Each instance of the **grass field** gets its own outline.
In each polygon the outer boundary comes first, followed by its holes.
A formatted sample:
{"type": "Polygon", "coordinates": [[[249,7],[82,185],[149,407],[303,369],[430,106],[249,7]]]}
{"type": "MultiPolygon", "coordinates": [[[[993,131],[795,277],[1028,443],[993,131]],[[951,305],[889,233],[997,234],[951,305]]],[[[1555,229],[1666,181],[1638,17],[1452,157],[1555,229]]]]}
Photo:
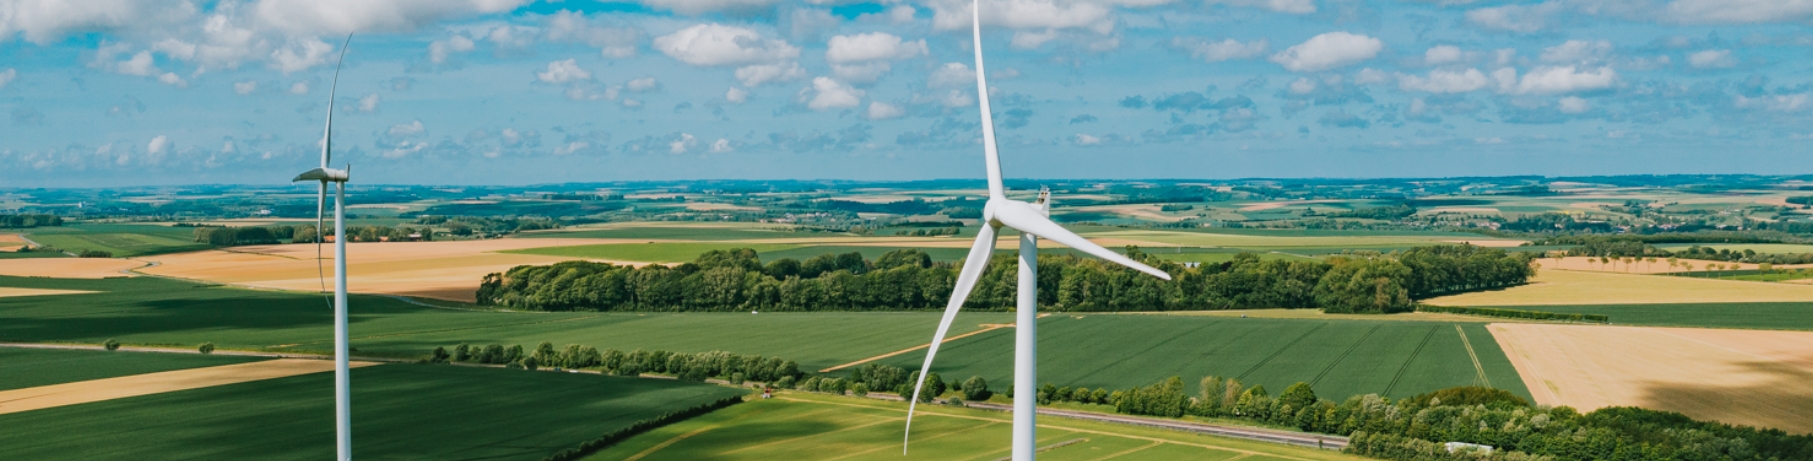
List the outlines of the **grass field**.
{"type": "Polygon", "coordinates": [[[128,257],[199,250],[211,248],[209,244],[193,242],[193,229],[151,225],[115,224],[95,224],[31,229],[28,233],[29,238],[40,244],[74,252],[85,250],[107,251],[116,257],[128,257]]]}
{"type": "MultiPolygon", "coordinates": [[[[536,460],[639,420],[745,392],[734,388],[674,381],[432,365],[386,365],[353,370],[353,449],[356,456],[367,459],[457,459],[536,460]]],[[[160,459],[321,459],[333,457],[333,397],[330,373],[305,375],[0,415],[0,442],[11,459],[155,460],[160,459]]]]}
{"type": "Polygon", "coordinates": [[[60,252],[25,252],[23,253],[15,251],[0,251],[0,259],[29,259],[52,258],[65,258],[70,257],[68,254],[60,252]]]}
{"type": "Polygon", "coordinates": [[[1566,313],[1587,313],[1609,315],[1613,324],[1624,325],[1669,326],[1712,328],[1803,330],[1813,330],[1813,302],[1759,302],[1753,303],[1623,304],[1585,305],[1547,305],[1491,306],[1497,308],[1566,313]]]}
{"type": "MultiPolygon", "coordinates": [[[[1011,417],[1009,413],[920,405],[914,420],[912,445],[904,457],[901,453],[905,403],[813,394],[783,393],[776,399],[751,401],[632,437],[587,459],[591,461],[748,460],[828,461],[835,460],[950,460],[987,461],[1009,456],[1011,417]]],[[[1328,451],[1130,426],[1109,424],[1047,416],[1039,419],[1038,446],[1064,445],[1039,453],[1040,460],[1073,461],[1112,459],[1118,461],[1161,460],[1359,460],[1364,458],[1328,451]]]]}
{"type": "MultiPolygon", "coordinates": [[[[705,313],[683,314],[643,313],[526,313],[458,311],[417,306],[386,297],[353,295],[350,302],[352,347],[365,356],[417,357],[436,347],[461,343],[533,346],[542,341],[628,350],[636,348],[691,352],[716,350],[781,357],[799,362],[803,370],[828,367],[925,343],[938,322],[938,313],[705,313]]],[[[0,286],[10,287],[99,291],[91,294],[0,298],[0,341],[98,343],[112,337],[124,343],[189,347],[211,341],[223,348],[299,352],[325,352],[331,342],[331,317],[325,298],[315,295],[227,288],[151,278],[84,280],[0,277],[0,286]]],[[[966,313],[953,328],[953,335],[975,330],[979,324],[1011,322],[1010,313],[966,313]]]]}
{"type": "Polygon", "coordinates": [[[742,225],[729,224],[722,226],[657,226],[646,223],[637,223],[641,225],[593,229],[580,229],[521,233],[513,236],[517,238],[586,238],[684,240],[708,241],[787,238],[801,238],[819,236],[845,236],[849,234],[828,233],[792,232],[779,229],[781,225],[769,225],[765,228],[742,225]]]}
{"type": "Polygon", "coordinates": [[[770,252],[798,249],[800,245],[755,243],[688,242],[653,242],[649,243],[625,243],[533,248],[504,251],[508,253],[628,261],[659,263],[677,263],[694,261],[700,254],[714,250],[726,250],[736,248],[751,248],[764,255],[770,252]]]}
{"type": "Polygon", "coordinates": [[[265,358],[184,354],[121,352],[11,348],[0,348],[0,390],[6,390],[174,370],[224,365],[264,360],[265,358]]]}
{"type": "MultiPolygon", "coordinates": [[[[1396,398],[1461,385],[1488,385],[1528,396],[1514,369],[1480,323],[1317,320],[1140,315],[1053,315],[1040,321],[1040,380],[1059,386],[1122,389],[1146,385],[1174,375],[1192,384],[1206,375],[1233,377],[1277,391],[1297,382],[1309,382],[1320,396],[1338,401],[1353,395],[1376,393],[1396,398]]],[[[951,380],[979,376],[1005,387],[1011,380],[1014,331],[1004,328],[943,346],[932,369],[951,380]]],[[[916,369],[924,359],[921,352],[889,358],[882,363],[916,369]]]]}
{"type": "Polygon", "coordinates": [[[1813,285],[1716,280],[1656,275],[1619,274],[1563,270],[1539,270],[1531,284],[1498,290],[1472,292],[1423,300],[1428,304],[1450,306],[1506,306],[1616,304],[1700,303],[1800,302],[1813,302],[1813,285]]]}

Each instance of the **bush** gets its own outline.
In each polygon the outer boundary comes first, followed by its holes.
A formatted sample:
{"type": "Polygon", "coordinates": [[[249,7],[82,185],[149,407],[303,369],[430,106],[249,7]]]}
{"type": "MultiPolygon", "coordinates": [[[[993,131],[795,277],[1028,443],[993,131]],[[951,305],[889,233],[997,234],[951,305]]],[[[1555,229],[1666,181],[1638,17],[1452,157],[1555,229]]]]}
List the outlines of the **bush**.
{"type": "Polygon", "coordinates": [[[120,347],[120,343],[112,338],[106,340],[103,344],[104,349],[108,351],[117,351],[120,347]]]}
{"type": "Polygon", "coordinates": [[[463,343],[455,346],[452,352],[451,360],[457,362],[465,362],[471,359],[470,349],[469,345],[463,343]]]}
{"type": "Polygon", "coordinates": [[[214,344],[210,342],[205,342],[198,346],[198,351],[203,354],[210,354],[217,348],[214,344]]]}
{"type": "Polygon", "coordinates": [[[791,376],[786,376],[775,382],[773,386],[776,388],[785,389],[793,388],[795,383],[795,378],[791,376]]]}
{"type": "Polygon", "coordinates": [[[979,376],[973,376],[962,383],[962,391],[966,400],[979,401],[987,401],[993,394],[990,390],[986,381],[979,376]]]}
{"type": "Polygon", "coordinates": [[[540,364],[538,359],[534,356],[524,357],[520,362],[520,366],[527,370],[533,371],[538,369],[540,364]]]}
{"type": "Polygon", "coordinates": [[[1406,402],[1424,407],[1440,405],[1452,405],[1466,406],[1485,405],[1492,408],[1519,407],[1530,407],[1530,402],[1508,391],[1500,389],[1475,386],[1458,387],[1442,389],[1408,398],[1406,402]]]}
{"type": "Polygon", "coordinates": [[[850,387],[850,389],[852,394],[859,397],[866,397],[870,390],[866,383],[859,382],[850,387]]]}
{"type": "Polygon", "coordinates": [[[436,347],[431,353],[430,363],[447,363],[450,357],[448,351],[443,347],[436,347]]]}

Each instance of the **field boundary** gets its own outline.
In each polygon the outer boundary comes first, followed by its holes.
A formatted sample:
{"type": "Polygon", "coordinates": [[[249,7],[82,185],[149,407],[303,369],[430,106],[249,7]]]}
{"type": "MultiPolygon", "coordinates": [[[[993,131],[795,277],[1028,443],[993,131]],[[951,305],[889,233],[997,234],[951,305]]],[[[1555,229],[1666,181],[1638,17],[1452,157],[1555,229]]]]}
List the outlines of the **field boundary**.
{"type": "Polygon", "coordinates": [[[1471,345],[1467,335],[1461,325],[1455,325],[1455,328],[1471,360],[1475,370],[1477,380],[1486,387],[1492,387],[1489,379],[1474,349],[1471,345]]]}
{"type": "MultiPolygon", "coordinates": [[[[279,359],[235,364],[157,372],[56,384],[4,391],[0,391],[0,414],[7,414],[134,397],[294,376],[332,371],[333,363],[304,359],[279,359]]],[[[376,362],[351,362],[353,368],[380,365],[376,362]]]]}
{"type": "MultiPolygon", "coordinates": [[[[1173,420],[1045,408],[1039,408],[1037,413],[1042,416],[1046,415],[1101,422],[1168,429],[1203,434],[1305,447],[1339,450],[1347,446],[1349,438],[1334,435],[1294,432],[1248,427],[1220,425],[1178,420],[1173,420]]],[[[970,408],[1008,412],[1013,408],[1009,405],[966,401],[965,406],[970,408]]]]}
{"type": "MultiPolygon", "coordinates": [[[[818,373],[827,373],[897,356],[928,348],[932,343],[926,343],[909,348],[891,352],[819,370],[818,373]]],[[[982,324],[983,328],[975,331],[952,337],[945,338],[940,344],[946,344],[961,339],[1004,328],[1012,328],[1014,324],[982,324]]]]}

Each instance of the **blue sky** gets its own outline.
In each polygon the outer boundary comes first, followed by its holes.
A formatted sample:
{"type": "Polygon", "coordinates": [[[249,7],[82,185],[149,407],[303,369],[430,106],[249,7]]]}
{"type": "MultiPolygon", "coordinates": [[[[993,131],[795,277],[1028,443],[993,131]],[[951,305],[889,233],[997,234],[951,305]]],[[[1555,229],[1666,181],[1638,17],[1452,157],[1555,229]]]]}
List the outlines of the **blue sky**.
{"type": "MultiPolygon", "coordinates": [[[[270,0],[237,2],[0,0],[0,188],[210,183],[276,184],[315,164],[333,64],[346,34],[355,32],[336,97],[336,163],[353,163],[355,181],[367,183],[506,184],[705,178],[907,179],[980,177],[982,166],[967,1],[904,1],[650,0],[631,2],[488,0],[270,0]]],[[[983,39],[1003,161],[1009,177],[1114,178],[1367,177],[1541,174],[1810,173],[1813,101],[1813,0],[1552,0],[1547,2],[1270,0],[982,0],[983,39]]]]}

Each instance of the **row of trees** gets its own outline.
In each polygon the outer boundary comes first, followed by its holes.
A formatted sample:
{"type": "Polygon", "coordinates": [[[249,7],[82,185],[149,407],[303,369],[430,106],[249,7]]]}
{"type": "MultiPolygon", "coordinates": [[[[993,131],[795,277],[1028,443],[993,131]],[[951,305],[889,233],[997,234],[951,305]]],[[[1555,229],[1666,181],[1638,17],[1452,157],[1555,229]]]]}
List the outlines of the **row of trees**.
{"type": "MultiPolygon", "coordinates": [[[[282,239],[290,239],[295,235],[296,229],[290,226],[256,227],[195,227],[193,231],[194,241],[219,246],[251,245],[280,243],[282,239]]],[[[312,239],[312,226],[310,232],[312,239]]]]}
{"type": "MultiPolygon", "coordinates": [[[[485,276],[476,296],[481,304],[540,311],[847,311],[943,308],[953,287],[959,263],[939,263],[917,249],[894,250],[870,262],[859,253],[826,254],[802,262],[785,257],[764,265],[753,249],[708,251],[693,262],[673,267],[652,264],[640,268],[582,261],[569,261],[546,266],[521,266],[485,276]]],[[[1379,313],[1412,310],[1414,299],[1455,291],[1524,284],[1533,273],[1528,255],[1466,246],[1440,246],[1370,257],[1336,257],[1325,260],[1261,260],[1257,255],[1243,252],[1228,262],[1187,268],[1128,247],[1127,256],[1171,273],[1177,281],[1167,282],[1101,260],[1065,255],[1039,255],[1039,302],[1043,309],[1058,311],[1138,311],[1262,308],[1323,308],[1331,312],[1379,313]]],[[[993,257],[966,304],[973,309],[1007,310],[1015,304],[1017,260],[1010,254],[993,257]]]]}
{"type": "Polygon", "coordinates": [[[1609,323],[1609,317],[1601,314],[1559,313],[1540,311],[1494,308],[1449,306],[1418,305],[1417,311],[1422,312],[1450,313],[1505,318],[1548,320],[1560,320],[1574,322],[1609,323]]]}
{"type": "Polygon", "coordinates": [[[1173,377],[1150,386],[1110,393],[1111,402],[1119,413],[1173,417],[1187,415],[1223,417],[1296,427],[1305,431],[1351,436],[1350,453],[1399,460],[1450,459],[1477,460],[1479,454],[1450,457],[1442,443],[1459,442],[1491,446],[1497,450],[1491,459],[1614,460],[1664,459],[1683,460],[1770,460],[1813,459],[1813,435],[1789,435],[1784,431],[1697,421],[1680,414],[1629,407],[1608,407],[1584,415],[1569,407],[1534,407],[1522,398],[1503,390],[1477,387],[1450,388],[1396,401],[1376,395],[1354,396],[1339,403],[1319,398],[1307,383],[1296,383],[1274,398],[1261,386],[1245,387],[1235,379],[1203,378],[1197,396],[1186,396],[1181,378],[1173,377]]]}
{"type": "MultiPolygon", "coordinates": [[[[416,241],[432,241],[433,230],[427,227],[417,228],[405,226],[394,226],[347,226],[346,231],[351,238],[350,242],[416,241]]],[[[305,225],[296,227],[293,232],[292,243],[314,243],[316,236],[315,226],[305,225]]],[[[328,229],[323,236],[334,236],[332,230],[328,229]]]]}
{"type": "Polygon", "coordinates": [[[0,228],[22,228],[45,227],[55,227],[62,226],[64,222],[62,218],[56,215],[42,214],[10,214],[8,215],[0,215],[0,228]]]}
{"type": "Polygon", "coordinates": [[[650,351],[638,349],[627,352],[611,349],[601,351],[592,346],[572,344],[558,350],[551,342],[543,342],[528,351],[519,345],[505,346],[498,344],[479,346],[460,344],[451,348],[439,347],[432,351],[430,360],[434,362],[501,364],[514,368],[536,369],[540,368],[595,369],[612,375],[635,376],[644,373],[663,373],[690,380],[703,381],[709,378],[723,378],[738,383],[748,380],[770,382],[802,376],[797,363],[777,357],[764,358],[758,355],[741,355],[718,351],[690,354],[658,350],[650,351]]]}

